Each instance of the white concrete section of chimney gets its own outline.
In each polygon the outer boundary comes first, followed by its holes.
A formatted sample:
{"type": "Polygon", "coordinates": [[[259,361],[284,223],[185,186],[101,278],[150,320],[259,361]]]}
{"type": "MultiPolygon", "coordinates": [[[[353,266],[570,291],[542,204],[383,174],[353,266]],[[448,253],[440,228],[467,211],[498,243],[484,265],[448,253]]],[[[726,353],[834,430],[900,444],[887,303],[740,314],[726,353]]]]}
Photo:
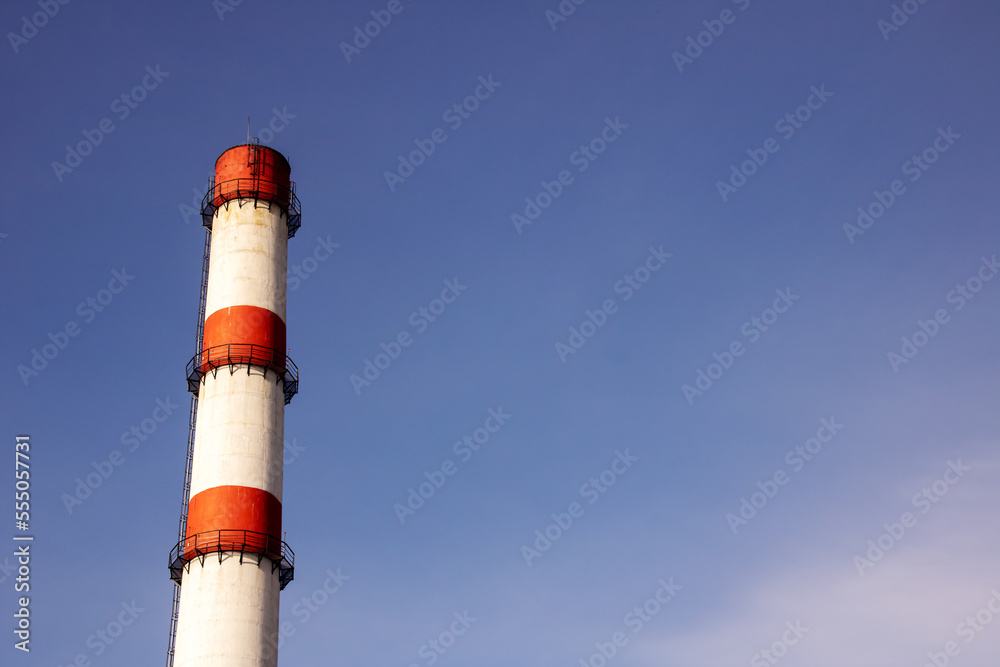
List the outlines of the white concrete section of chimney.
{"type": "Polygon", "coordinates": [[[287,254],[287,228],[285,216],[277,205],[272,205],[270,210],[260,202],[255,209],[253,202],[244,202],[241,208],[239,201],[234,200],[216,210],[212,228],[211,265],[206,304],[206,317],[222,308],[233,306],[255,306],[267,309],[286,321],[287,254]]]}
{"type": "Polygon", "coordinates": [[[272,574],[272,562],[265,557],[258,566],[253,556],[247,555],[241,565],[238,553],[222,553],[222,564],[218,553],[208,554],[202,564],[199,558],[191,561],[183,575],[174,663],[175,667],[277,667],[277,650],[273,643],[278,636],[279,624],[279,581],[277,569],[272,574]]]}
{"type": "Polygon", "coordinates": [[[283,384],[277,380],[275,372],[270,370],[263,377],[261,368],[252,367],[248,377],[246,365],[234,368],[220,367],[214,377],[209,372],[201,383],[191,482],[191,497],[208,488],[225,485],[245,486],[269,491],[281,502],[282,490],[284,415],[283,384]]]}

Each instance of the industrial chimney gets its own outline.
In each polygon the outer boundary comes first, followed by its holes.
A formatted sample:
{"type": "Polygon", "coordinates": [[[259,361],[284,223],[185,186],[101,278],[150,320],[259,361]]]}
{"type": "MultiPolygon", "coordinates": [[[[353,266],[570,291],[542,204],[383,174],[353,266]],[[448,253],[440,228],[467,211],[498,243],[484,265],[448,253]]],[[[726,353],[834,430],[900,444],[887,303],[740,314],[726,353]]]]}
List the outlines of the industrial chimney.
{"type": "Polygon", "coordinates": [[[279,593],[293,578],[293,553],[282,540],[282,504],[284,408],[298,389],[298,371],[286,354],[286,281],[288,240],[300,226],[301,216],[288,161],[282,154],[255,141],[226,150],[216,161],[215,174],[201,207],[206,236],[198,351],[187,367],[188,388],[194,395],[180,539],[170,555],[170,577],[177,583],[168,663],[183,667],[277,667],[279,593]]]}

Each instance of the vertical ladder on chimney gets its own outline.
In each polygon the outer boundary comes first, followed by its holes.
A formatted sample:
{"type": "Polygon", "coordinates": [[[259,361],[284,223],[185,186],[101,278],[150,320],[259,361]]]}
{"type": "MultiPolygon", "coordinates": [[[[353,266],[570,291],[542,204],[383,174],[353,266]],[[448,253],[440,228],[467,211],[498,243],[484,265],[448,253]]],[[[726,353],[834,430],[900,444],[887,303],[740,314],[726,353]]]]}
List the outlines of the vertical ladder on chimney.
{"type": "MultiPolygon", "coordinates": [[[[248,147],[248,152],[249,166],[251,167],[252,185],[252,197],[256,199],[257,193],[260,193],[260,182],[262,174],[263,151],[260,146],[258,137],[253,137],[248,147]]],[[[256,207],[257,202],[253,203],[256,207]]]]}
{"type": "MultiPolygon", "coordinates": [[[[198,404],[198,397],[192,394],[189,416],[189,428],[181,508],[178,531],[178,542],[185,540],[190,490],[198,404]]],[[[203,342],[211,245],[211,230],[206,228],[201,281],[199,310],[196,333],[196,354],[201,353],[203,342]]],[[[171,615],[166,667],[173,666],[181,590],[180,583],[175,583],[171,615]]]]}

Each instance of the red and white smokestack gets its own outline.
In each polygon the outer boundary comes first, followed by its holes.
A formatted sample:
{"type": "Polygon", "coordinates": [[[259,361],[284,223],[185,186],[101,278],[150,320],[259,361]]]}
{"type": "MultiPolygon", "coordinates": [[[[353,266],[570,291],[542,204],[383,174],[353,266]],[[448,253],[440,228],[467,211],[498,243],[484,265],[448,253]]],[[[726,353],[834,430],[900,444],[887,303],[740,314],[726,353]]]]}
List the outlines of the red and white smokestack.
{"type": "Polygon", "coordinates": [[[171,555],[171,573],[181,584],[174,662],[175,667],[276,667],[280,591],[293,577],[293,555],[282,540],[282,499],[284,407],[298,389],[298,371],[286,355],[286,284],[288,240],[300,225],[300,214],[286,157],[270,148],[249,144],[228,149],[216,161],[214,183],[203,203],[203,217],[212,234],[202,351],[188,366],[189,387],[198,397],[186,536],[171,555]]]}

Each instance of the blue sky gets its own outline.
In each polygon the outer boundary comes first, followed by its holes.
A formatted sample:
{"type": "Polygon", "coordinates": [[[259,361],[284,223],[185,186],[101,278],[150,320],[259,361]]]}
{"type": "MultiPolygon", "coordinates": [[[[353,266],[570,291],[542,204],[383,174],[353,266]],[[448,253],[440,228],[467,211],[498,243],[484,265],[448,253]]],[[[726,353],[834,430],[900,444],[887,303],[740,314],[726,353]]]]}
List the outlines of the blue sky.
{"type": "MultiPolygon", "coordinates": [[[[922,665],[948,649],[963,667],[996,665],[1000,623],[992,623],[997,548],[1000,281],[993,281],[1000,239],[996,231],[998,6],[988,1],[903,3],[882,2],[562,2],[536,2],[403,2],[363,48],[344,49],[390,2],[213,4],[207,1],[157,4],[71,2],[31,29],[38,2],[4,2],[5,127],[0,253],[7,268],[0,387],[7,466],[0,488],[12,498],[14,435],[32,436],[32,653],[17,652],[5,628],[4,664],[158,664],[165,654],[172,588],[165,562],[176,537],[189,404],[183,369],[193,350],[204,229],[191,211],[220,153],[253,133],[288,157],[303,209],[302,227],[289,246],[288,344],[301,372],[300,392],[286,410],[284,529],[296,556],[295,581],[283,592],[280,664],[535,666],[601,664],[602,645],[611,664],[666,667],[759,664],[808,665],[922,665]],[[413,341],[369,385],[352,383],[389,343],[405,333],[413,341]],[[119,464],[83,502],[67,507],[64,495],[113,456],[119,464]],[[453,472],[411,515],[394,508],[443,467],[453,472]],[[491,410],[510,415],[477,451],[457,443],[483,427],[491,410]],[[141,612],[112,644],[95,638],[132,602],[141,612]],[[35,374],[24,371],[51,336],[65,345],[35,374]],[[434,322],[423,315],[449,282],[462,287],[434,322]],[[448,629],[465,612],[476,620],[451,644],[448,629]],[[146,421],[146,441],[128,445],[121,436],[146,421]],[[322,593],[329,571],[342,576],[335,594],[322,593]],[[179,406],[157,423],[157,402],[179,406]],[[874,216],[858,230],[859,206],[874,216]]],[[[0,609],[12,629],[13,577],[4,568],[0,609]]],[[[12,520],[0,561],[14,550],[12,520]]]]}

